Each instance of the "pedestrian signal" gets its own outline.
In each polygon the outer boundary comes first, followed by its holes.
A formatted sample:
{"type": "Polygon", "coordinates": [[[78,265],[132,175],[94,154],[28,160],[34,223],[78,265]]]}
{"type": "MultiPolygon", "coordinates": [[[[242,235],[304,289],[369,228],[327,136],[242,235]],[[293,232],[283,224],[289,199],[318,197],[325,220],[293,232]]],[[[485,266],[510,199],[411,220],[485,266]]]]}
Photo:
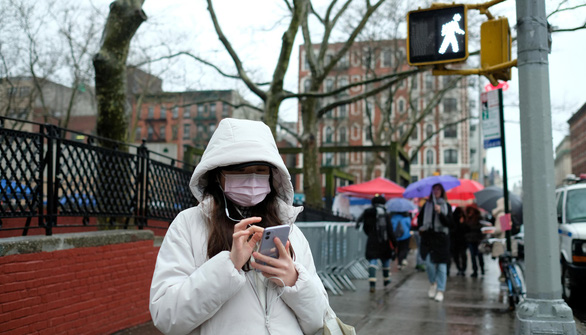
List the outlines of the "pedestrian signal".
{"type": "Polygon", "coordinates": [[[445,6],[407,12],[407,58],[409,65],[425,65],[447,63],[453,63],[466,60],[468,56],[468,50],[467,11],[465,5],[456,5],[452,6],[445,6]]]}

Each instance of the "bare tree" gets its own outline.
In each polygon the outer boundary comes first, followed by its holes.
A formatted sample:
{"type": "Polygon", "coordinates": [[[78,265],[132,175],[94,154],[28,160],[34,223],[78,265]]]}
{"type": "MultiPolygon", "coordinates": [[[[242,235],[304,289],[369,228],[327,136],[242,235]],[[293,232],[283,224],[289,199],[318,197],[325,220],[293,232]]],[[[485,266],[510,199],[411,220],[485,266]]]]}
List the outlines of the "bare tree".
{"type": "MultiPolygon", "coordinates": [[[[119,141],[126,141],[128,129],[126,90],[126,63],[131,40],[141,24],[147,19],[146,15],[142,9],[143,0],[116,0],[110,4],[110,12],[103,33],[100,51],[95,55],[93,62],[95,69],[96,96],[98,104],[98,117],[97,132],[99,136],[119,141]]],[[[102,144],[108,146],[112,144],[102,144]]]]}
{"type": "Polygon", "coordinates": [[[309,0],[301,0],[285,1],[292,14],[287,29],[283,34],[280,52],[276,66],[273,72],[272,79],[269,85],[268,89],[264,90],[250,78],[247,72],[244,68],[242,61],[222,30],[217,16],[213,7],[212,0],[207,0],[208,8],[215,30],[221,42],[232,59],[238,73],[238,76],[252,93],[259,97],[263,101],[264,113],[264,121],[271,129],[275,137],[279,108],[285,96],[284,83],[284,78],[289,66],[292,51],[294,42],[299,26],[305,15],[309,6],[309,0]]]}

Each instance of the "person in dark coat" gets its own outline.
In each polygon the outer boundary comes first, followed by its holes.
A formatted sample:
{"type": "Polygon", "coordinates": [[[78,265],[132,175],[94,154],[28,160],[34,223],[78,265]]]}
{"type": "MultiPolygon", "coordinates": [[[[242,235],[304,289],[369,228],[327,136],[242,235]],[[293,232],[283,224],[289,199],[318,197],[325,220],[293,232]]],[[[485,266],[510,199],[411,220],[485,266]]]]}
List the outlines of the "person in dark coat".
{"type": "Polygon", "coordinates": [[[468,231],[465,235],[467,245],[470,252],[470,256],[473,269],[472,277],[478,277],[478,268],[480,267],[481,274],[484,275],[484,263],[483,254],[479,252],[479,246],[480,242],[485,238],[481,230],[482,226],[480,222],[481,216],[480,211],[476,208],[472,206],[466,206],[466,212],[468,231]]]}
{"type": "MultiPolygon", "coordinates": [[[[450,231],[450,244],[451,256],[458,272],[457,275],[461,276],[465,276],[465,272],[467,268],[467,244],[465,239],[465,235],[468,230],[464,208],[458,206],[453,213],[453,225],[450,231]]],[[[451,264],[448,264],[448,277],[449,273],[451,264]]]]}
{"type": "Polygon", "coordinates": [[[389,214],[386,211],[385,205],[386,201],[384,197],[376,195],[371,201],[372,206],[365,209],[357,220],[356,227],[358,229],[363,222],[363,231],[368,236],[367,241],[365,255],[370,264],[369,269],[369,280],[371,293],[375,291],[376,283],[376,276],[379,259],[382,263],[383,283],[385,287],[390,284],[391,280],[390,275],[390,263],[394,256],[394,246],[396,246],[396,240],[393,232],[389,214]],[[386,223],[385,227],[377,227],[377,218],[382,215],[386,223]]]}
{"type": "Polygon", "coordinates": [[[429,298],[434,299],[439,302],[443,301],[447,278],[447,264],[450,258],[450,250],[449,229],[452,225],[452,211],[451,206],[447,201],[445,190],[441,184],[435,184],[426,202],[420,210],[418,218],[418,225],[421,236],[421,253],[423,258],[426,262],[426,271],[431,285],[428,294],[429,298]]]}

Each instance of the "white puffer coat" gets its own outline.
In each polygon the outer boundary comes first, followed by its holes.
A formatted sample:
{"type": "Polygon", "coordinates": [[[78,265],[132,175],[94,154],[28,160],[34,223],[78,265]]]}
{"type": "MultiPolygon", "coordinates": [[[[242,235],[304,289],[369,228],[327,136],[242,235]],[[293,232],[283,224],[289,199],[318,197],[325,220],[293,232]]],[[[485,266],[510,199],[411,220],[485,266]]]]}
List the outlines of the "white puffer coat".
{"type": "Polygon", "coordinates": [[[190,184],[191,190],[201,204],[181,212],[172,223],[165,237],[158,256],[150,292],[150,310],[154,325],[166,334],[313,334],[321,329],[328,304],[326,292],[316,272],[308,242],[300,230],[293,223],[301,208],[292,206],[293,192],[289,174],[279,154],[270,130],[264,123],[246,120],[224,119],[220,123],[193,174],[190,184]],[[205,173],[217,167],[253,161],[266,161],[276,167],[273,171],[273,186],[277,189],[281,221],[292,226],[289,238],[295,254],[294,263],[299,275],[296,284],[291,287],[280,288],[270,282],[266,294],[266,309],[257,296],[253,270],[249,272],[237,271],[230,259],[228,251],[224,251],[209,259],[207,255],[208,228],[213,199],[203,198],[203,189],[207,184],[205,173]]]}

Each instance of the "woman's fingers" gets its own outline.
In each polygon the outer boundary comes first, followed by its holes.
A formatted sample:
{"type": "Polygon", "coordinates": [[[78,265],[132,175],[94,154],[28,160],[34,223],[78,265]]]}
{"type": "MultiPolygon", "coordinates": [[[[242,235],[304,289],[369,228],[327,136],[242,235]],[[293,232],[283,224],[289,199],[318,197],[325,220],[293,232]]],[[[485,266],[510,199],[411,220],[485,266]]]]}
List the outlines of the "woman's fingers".
{"type": "Polygon", "coordinates": [[[247,228],[248,225],[252,225],[252,224],[260,222],[263,219],[260,217],[252,217],[241,220],[239,223],[235,224],[234,229],[235,231],[239,230],[243,230],[247,228]]]}

